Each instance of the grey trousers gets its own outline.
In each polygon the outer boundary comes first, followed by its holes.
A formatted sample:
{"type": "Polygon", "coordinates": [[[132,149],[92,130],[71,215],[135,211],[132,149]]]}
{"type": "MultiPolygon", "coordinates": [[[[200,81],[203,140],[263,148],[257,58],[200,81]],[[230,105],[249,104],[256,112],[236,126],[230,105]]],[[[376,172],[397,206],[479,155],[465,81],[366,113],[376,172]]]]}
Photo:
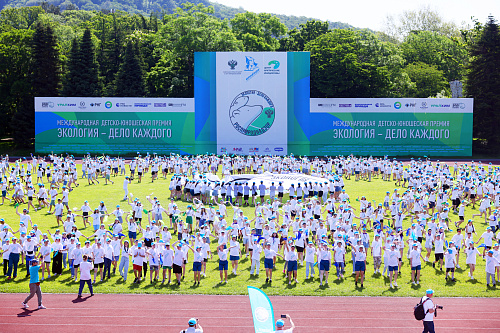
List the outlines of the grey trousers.
{"type": "Polygon", "coordinates": [[[24,302],[24,304],[27,304],[29,300],[35,296],[36,293],[38,301],[38,306],[42,305],[42,294],[40,286],[35,283],[31,283],[29,284],[30,290],[30,295],[28,295],[24,302]]]}

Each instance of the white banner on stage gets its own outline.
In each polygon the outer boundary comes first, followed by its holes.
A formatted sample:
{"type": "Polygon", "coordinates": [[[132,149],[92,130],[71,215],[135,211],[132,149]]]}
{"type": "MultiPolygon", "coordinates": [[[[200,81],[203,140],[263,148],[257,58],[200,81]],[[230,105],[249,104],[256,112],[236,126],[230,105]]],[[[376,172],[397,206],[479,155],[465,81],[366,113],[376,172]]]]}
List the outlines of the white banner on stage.
{"type": "Polygon", "coordinates": [[[217,119],[217,149],[218,153],[251,154],[262,154],[283,155],[287,154],[287,52],[216,52],[216,97],[217,119]]]}

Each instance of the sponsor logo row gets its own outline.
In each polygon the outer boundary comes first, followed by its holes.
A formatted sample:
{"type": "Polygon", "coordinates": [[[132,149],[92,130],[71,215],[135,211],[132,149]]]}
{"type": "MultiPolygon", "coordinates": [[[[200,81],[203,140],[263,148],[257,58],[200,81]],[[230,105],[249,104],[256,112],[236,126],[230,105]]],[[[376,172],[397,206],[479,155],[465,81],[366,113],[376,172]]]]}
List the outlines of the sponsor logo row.
{"type": "MultiPolygon", "coordinates": [[[[146,102],[134,103],[130,103],[118,102],[114,104],[110,101],[106,101],[103,106],[107,109],[110,109],[114,107],[119,108],[128,108],[132,107],[137,108],[147,108],[151,107],[158,108],[173,108],[186,107],[186,103],[152,103],[146,102]]],[[[65,107],[84,109],[89,108],[99,108],[104,104],[101,102],[94,102],[88,103],[84,101],[80,101],[79,103],[56,103],[50,101],[46,102],[42,102],[40,107],[44,108],[65,107]]]]}
{"type": "Polygon", "coordinates": [[[407,109],[427,109],[431,108],[454,109],[465,109],[465,103],[447,103],[449,104],[439,103],[426,102],[416,103],[402,103],[398,101],[392,104],[388,104],[382,102],[372,103],[318,103],[317,106],[321,108],[367,108],[371,107],[382,108],[393,108],[397,110],[404,108],[407,109]]]}
{"type": "Polygon", "coordinates": [[[240,147],[236,147],[230,148],[222,147],[218,150],[220,154],[228,154],[226,153],[235,154],[241,154],[245,153],[252,154],[261,154],[280,153],[284,151],[284,147],[278,147],[272,148],[268,147],[262,148],[256,147],[246,148],[240,147]]]}

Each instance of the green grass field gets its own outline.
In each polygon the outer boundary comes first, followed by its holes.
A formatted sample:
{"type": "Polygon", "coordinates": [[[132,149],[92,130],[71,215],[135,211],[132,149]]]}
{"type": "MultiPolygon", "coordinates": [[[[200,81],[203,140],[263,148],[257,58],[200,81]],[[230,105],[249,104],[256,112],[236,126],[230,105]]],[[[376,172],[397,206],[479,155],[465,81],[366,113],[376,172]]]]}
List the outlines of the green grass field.
{"type": "MultiPolygon", "coordinates": [[[[250,277],[250,259],[241,259],[237,276],[229,275],[229,284],[219,284],[218,258],[215,254],[207,266],[207,275],[198,287],[193,285],[192,263],[188,264],[185,278],[180,286],[174,285],[164,285],[159,282],[149,284],[149,272],[147,279],[139,284],[133,284],[133,274],[130,270],[128,281],[124,283],[118,272],[111,279],[94,285],[95,292],[102,293],[229,294],[246,294],[248,284],[262,289],[269,295],[306,295],[331,296],[421,296],[427,288],[433,288],[438,296],[471,297],[500,297],[500,288],[487,288],[485,280],[485,267],[483,259],[478,257],[475,275],[476,280],[469,280],[464,253],[460,257],[460,267],[455,274],[456,282],[446,282],[444,272],[434,269],[430,263],[422,263],[421,282],[418,286],[412,285],[408,260],[404,257],[402,275],[398,280],[399,289],[390,289],[388,279],[379,274],[373,275],[372,259],[368,256],[367,274],[363,289],[354,287],[354,275],[348,275],[352,270],[351,262],[347,263],[345,280],[336,281],[335,267],[332,267],[328,286],[319,287],[317,267],[314,279],[305,280],[305,266],[299,266],[298,275],[299,284],[289,285],[282,272],[284,262],[278,258],[271,285],[265,283],[265,271],[262,259],[260,277],[250,277]]],[[[86,179],[79,179],[80,186],[70,193],[70,207],[80,207],[84,200],[88,200],[92,208],[96,207],[100,201],[104,201],[110,212],[117,203],[126,211],[129,206],[123,200],[122,186],[124,177],[113,178],[115,185],[104,185],[104,179],[100,180],[100,184],[89,186],[86,179]]],[[[379,179],[375,179],[371,182],[349,180],[345,182],[345,187],[355,208],[359,209],[359,203],[354,200],[359,195],[365,195],[367,199],[382,202],[386,191],[393,191],[395,187],[394,182],[385,182],[379,179]]],[[[139,185],[136,178],[129,186],[129,191],[143,202],[148,210],[150,206],[145,197],[152,193],[159,198],[165,208],[168,204],[168,180],[161,179],[152,183],[148,174],[139,185]]],[[[56,278],[52,277],[42,282],[43,292],[62,293],[77,293],[78,283],[71,279],[69,269],[65,269],[62,275],[56,278]]],[[[15,280],[7,281],[5,277],[0,277],[0,292],[26,292],[29,280],[25,277],[25,266],[21,266],[21,271],[15,280]]],[[[55,217],[46,213],[46,208],[36,212],[31,212],[31,217],[44,233],[49,229],[53,233],[57,227],[55,217]]],[[[7,203],[0,207],[0,215],[15,231],[19,221],[14,206],[7,203]]],[[[80,230],[86,235],[93,234],[92,226],[84,228],[80,217],[76,222],[80,230]]],[[[484,221],[476,219],[475,224],[478,235],[476,241],[486,227],[484,221]]],[[[253,218],[253,208],[244,207],[243,211],[249,218],[253,218]]],[[[465,220],[469,219],[474,212],[467,206],[465,220]]],[[[185,209],[187,203],[177,202],[181,209],[185,209]]],[[[409,227],[411,218],[407,217],[404,227],[409,227]]],[[[450,214],[452,221],[458,220],[458,215],[450,214]]],[[[228,207],[228,215],[232,217],[232,208],[228,207]]],[[[450,240],[454,233],[449,233],[446,239],[450,240]]],[[[216,240],[210,247],[215,250],[216,240]]],[[[350,260],[350,254],[346,254],[346,260],[350,260]]]]}

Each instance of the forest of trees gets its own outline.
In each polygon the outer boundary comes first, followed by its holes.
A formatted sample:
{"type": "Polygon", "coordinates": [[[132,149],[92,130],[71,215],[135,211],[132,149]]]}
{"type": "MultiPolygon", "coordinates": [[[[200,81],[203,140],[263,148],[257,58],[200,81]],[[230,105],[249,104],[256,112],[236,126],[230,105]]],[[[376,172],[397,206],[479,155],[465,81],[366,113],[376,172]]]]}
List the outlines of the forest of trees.
{"type": "Polygon", "coordinates": [[[378,33],[359,29],[332,29],[328,22],[310,20],[290,30],[277,16],[263,13],[259,14],[248,12],[236,13],[231,20],[216,18],[213,8],[186,3],[171,15],[165,11],[156,11],[146,16],[140,13],[74,10],[62,10],[54,6],[39,6],[3,9],[0,13],[0,108],[3,120],[0,124],[0,137],[13,136],[18,145],[29,145],[34,135],[33,96],[84,96],[193,97],[193,85],[194,51],[311,51],[311,97],[450,97],[449,81],[462,80],[466,95],[475,98],[474,136],[480,139],[484,147],[500,147],[500,132],[495,127],[500,121],[498,109],[500,105],[500,35],[496,21],[491,16],[485,24],[475,22],[472,28],[459,30],[438,18],[429,23],[417,15],[403,15],[398,22],[391,21],[386,31],[378,33]]]}

